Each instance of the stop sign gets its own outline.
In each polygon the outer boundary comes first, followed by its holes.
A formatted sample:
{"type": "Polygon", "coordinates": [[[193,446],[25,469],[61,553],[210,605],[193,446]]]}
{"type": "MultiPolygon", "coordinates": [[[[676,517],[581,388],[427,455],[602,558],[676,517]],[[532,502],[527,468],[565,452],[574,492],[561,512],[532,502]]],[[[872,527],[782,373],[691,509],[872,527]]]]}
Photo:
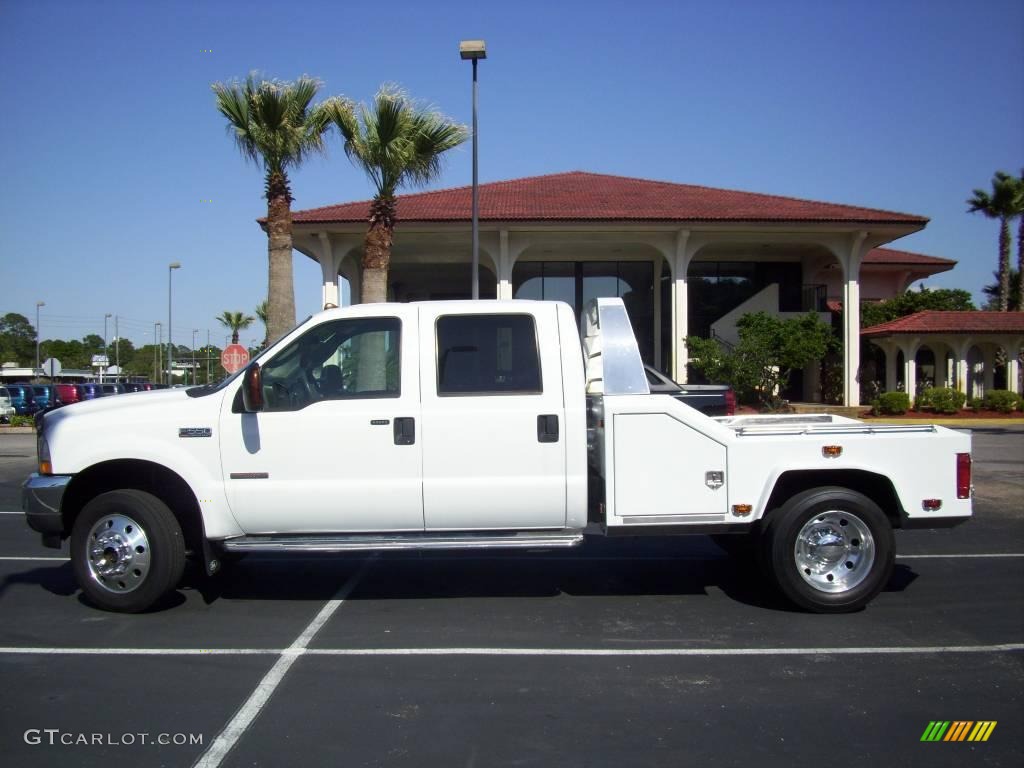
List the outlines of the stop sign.
{"type": "Polygon", "coordinates": [[[221,366],[229,373],[233,373],[244,367],[249,362],[249,352],[241,345],[237,344],[233,344],[226,347],[221,354],[221,366]]]}

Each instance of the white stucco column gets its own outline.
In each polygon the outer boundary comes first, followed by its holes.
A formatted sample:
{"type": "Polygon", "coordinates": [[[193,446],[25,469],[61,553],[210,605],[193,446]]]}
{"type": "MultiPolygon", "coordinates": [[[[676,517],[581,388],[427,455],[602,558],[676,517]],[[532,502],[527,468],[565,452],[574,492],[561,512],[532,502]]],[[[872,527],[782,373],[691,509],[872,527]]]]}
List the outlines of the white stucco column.
{"type": "Polygon", "coordinates": [[[513,265],[509,247],[509,231],[502,228],[499,232],[499,242],[497,285],[497,299],[513,299],[512,271],[513,265]]]}
{"type": "Polygon", "coordinates": [[[1007,361],[1007,388],[1011,391],[1020,394],[1020,366],[1017,349],[1012,349],[1007,361]]]}
{"type": "Polygon", "coordinates": [[[664,259],[659,255],[653,265],[653,307],[654,327],[653,331],[654,347],[654,366],[659,370],[663,370],[662,351],[662,314],[661,283],[664,259]]]}
{"type": "Polygon", "coordinates": [[[681,383],[687,383],[687,374],[688,352],[686,342],[688,331],[688,291],[686,278],[691,255],[688,250],[690,230],[680,230],[676,236],[673,264],[672,319],[673,337],[672,341],[673,363],[672,378],[681,383]]]}
{"type": "Polygon", "coordinates": [[[318,236],[319,244],[318,258],[322,271],[323,282],[322,287],[322,307],[326,309],[331,306],[340,306],[340,300],[337,283],[339,266],[330,237],[326,232],[319,232],[318,236]]]}
{"type": "Polygon", "coordinates": [[[917,383],[916,376],[917,371],[916,360],[916,355],[920,345],[919,340],[915,337],[906,339],[900,340],[900,349],[904,356],[904,382],[905,390],[910,398],[911,407],[913,406],[916,396],[917,383]]]}
{"type": "Polygon", "coordinates": [[[970,372],[968,364],[968,358],[969,352],[973,344],[973,340],[969,337],[962,340],[959,339],[949,345],[954,357],[954,376],[952,384],[952,388],[956,389],[970,396],[970,372]]]}
{"type": "Polygon", "coordinates": [[[848,407],[860,406],[860,390],[858,376],[860,361],[860,315],[859,274],[867,233],[862,231],[854,236],[847,252],[841,261],[843,270],[843,334],[844,356],[844,405],[848,407]]]}

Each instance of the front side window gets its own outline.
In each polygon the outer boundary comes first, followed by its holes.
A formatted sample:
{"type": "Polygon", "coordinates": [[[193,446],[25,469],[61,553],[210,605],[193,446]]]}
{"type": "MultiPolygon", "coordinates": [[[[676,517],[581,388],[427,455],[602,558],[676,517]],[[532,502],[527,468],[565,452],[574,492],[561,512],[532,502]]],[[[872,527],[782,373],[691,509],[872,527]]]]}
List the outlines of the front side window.
{"type": "Polygon", "coordinates": [[[520,314],[473,315],[441,316],[436,323],[437,345],[438,395],[497,394],[538,394],[542,391],[539,359],[535,324],[532,316],[520,314]]]}
{"type": "Polygon", "coordinates": [[[401,322],[396,317],[335,320],[316,326],[291,343],[262,367],[265,412],[298,410],[321,400],[380,398],[395,398],[400,396],[400,348],[401,322]]]}

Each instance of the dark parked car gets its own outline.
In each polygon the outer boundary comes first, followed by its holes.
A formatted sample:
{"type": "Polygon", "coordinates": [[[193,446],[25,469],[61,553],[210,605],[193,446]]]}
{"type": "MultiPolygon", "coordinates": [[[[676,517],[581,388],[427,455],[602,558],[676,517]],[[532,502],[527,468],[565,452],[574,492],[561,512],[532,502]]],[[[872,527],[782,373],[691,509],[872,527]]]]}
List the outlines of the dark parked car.
{"type": "Polygon", "coordinates": [[[118,383],[105,383],[100,385],[104,396],[116,395],[125,393],[127,390],[124,384],[118,383]]]}
{"type": "Polygon", "coordinates": [[[101,385],[89,383],[91,384],[79,384],[75,385],[80,401],[89,400],[104,396],[104,393],[101,385]]]}
{"type": "Polygon", "coordinates": [[[54,389],[52,385],[33,385],[32,389],[35,402],[38,410],[48,410],[52,408],[54,404],[54,389]]]}
{"type": "Polygon", "coordinates": [[[15,409],[16,415],[32,415],[39,409],[35,402],[34,397],[33,389],[31,385],[19,384],[8,384],[6,387],[10,396],[11,404],[15,409]]]}
{"type": "Polygon", "coordinates": [[[650,366],[644,366],[651,394],[670,394],[676,399],[696,409],[709,416],[735,416],[736,404],[735,394],[730,385],[681,385],[650,366]]]}

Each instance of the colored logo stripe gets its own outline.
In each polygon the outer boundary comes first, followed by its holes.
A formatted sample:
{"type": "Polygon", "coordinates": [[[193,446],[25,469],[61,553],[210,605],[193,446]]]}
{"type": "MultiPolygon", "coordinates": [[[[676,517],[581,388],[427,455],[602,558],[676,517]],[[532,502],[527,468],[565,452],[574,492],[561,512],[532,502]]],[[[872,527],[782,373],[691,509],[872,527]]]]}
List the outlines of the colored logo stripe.
{"type": "Polygon", "coordinates": [[[988,741],[998,721],[930,721],[920,739],[923,742],[936,742],[940,741],[953,742],[971,741],[975,742],[988,741]]]}
{"type": "Polygon", "coordinates": [[[994,729],[998,721],[979,721],[968,738],[968,741],[987,741],[994,729]]]}

